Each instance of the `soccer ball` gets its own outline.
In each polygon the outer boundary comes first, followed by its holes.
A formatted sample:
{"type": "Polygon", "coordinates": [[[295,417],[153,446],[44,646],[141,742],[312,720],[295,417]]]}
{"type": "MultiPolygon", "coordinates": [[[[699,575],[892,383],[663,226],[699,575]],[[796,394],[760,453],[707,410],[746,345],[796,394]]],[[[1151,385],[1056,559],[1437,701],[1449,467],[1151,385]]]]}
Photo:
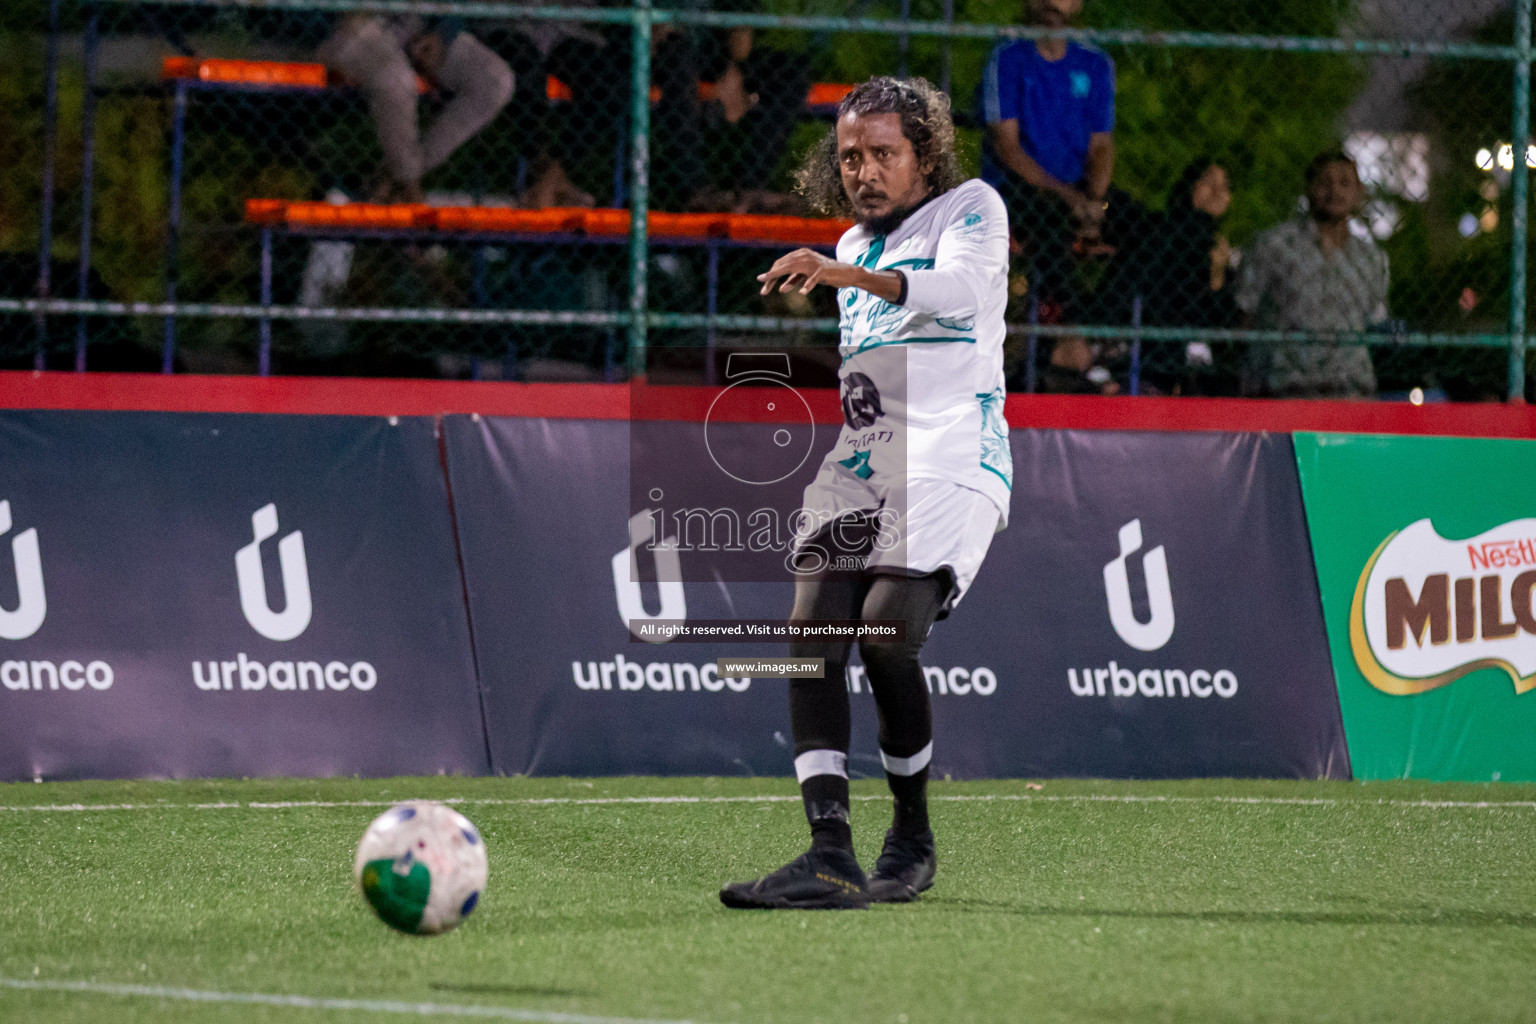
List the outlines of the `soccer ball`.
{"type": "Polygon", "coordinates": [[[358,846],[354,871],[366,901],[386,924],[403,932],[416,935],[437,935],[455,928],[475,907],[487,881],[487,854],[480,833],[466,817],[442,804],[430,801],[411,801],[393,807],[370,823],[358,846]]]}

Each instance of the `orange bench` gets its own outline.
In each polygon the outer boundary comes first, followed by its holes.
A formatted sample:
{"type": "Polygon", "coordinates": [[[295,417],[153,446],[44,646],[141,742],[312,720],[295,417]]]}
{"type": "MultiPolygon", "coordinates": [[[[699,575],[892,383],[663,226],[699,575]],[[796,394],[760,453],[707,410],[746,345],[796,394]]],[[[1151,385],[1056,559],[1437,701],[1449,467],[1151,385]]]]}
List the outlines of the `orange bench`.
{"type": "MultiPolygon", "coordinates": [[[[300,231],[410,231],[455,234],[538,235],[580,235],[592,238],[628,237],[631,225],[631,211],[611,208],[570,208],[524,209],[504,207],[455,206],[443,207],[413,204],[333,203],[260,198],[246,200],[245,221],[259,227],[282,227],[300,231]]],[[[648,214],[648,235],[661,239],[711,239],[738,244],[832,246],[852,224],[846,220],[751,214],[707,213],[674,213],[655,211],[648,214]]]]}
{"type": "MultiPolygon", "coordinates": [[[[471,243],[524,242],[620,244],[628,238],[633,220],[629,210],[613,208],[571,208],[521,209],[505,207],[440,207],[417,204],[330,203],[253,197],[245,202],[245,222],[261,228],[260,305],[272,305],[273,233],[279,229],[311,237],[348,238],[409,236],[444,241],[458,238],[471,243]]],[[[720,249],[730,247],[832,247],[852,223],[844,220],[727,213],[674,213],[655,211],[647,215],[647,235],[659,244],[701,246],[707,250],[706,289],[706,346],[714,346],[718,291],[720,249]]],[[[270,318],[259,319],[258,365],[269,366],[271,346],[270,318]]]]}
{"type": "MultiPolygon", "coordinates": [[[[203,83],[208,86],[257,90],[290,90],[315,91],[344,86],[345,82],[320,63],[290,62],[175,56],[163,58],[161,72],[162,80],[203,83]]],[[[833,83],[815,83],[808,90],[806,104],[808,108],[819,111],[836,106],[853,89],[852,85],[833,83]]],[[[547,76],[545,83],[546,98],[555,104],[573,100],[573,92],[569,85],[554,76],[547,76]]],[[[700,82],[699,98],[706,102],[717,98],[717,88],[714,83],[700,82]]],[[[660,90],[653,86],[649,95],[652,103],[660,101],[660,90]]],[[[418,77],[418,92],[430,92],[430,86],[418,77]]]]}

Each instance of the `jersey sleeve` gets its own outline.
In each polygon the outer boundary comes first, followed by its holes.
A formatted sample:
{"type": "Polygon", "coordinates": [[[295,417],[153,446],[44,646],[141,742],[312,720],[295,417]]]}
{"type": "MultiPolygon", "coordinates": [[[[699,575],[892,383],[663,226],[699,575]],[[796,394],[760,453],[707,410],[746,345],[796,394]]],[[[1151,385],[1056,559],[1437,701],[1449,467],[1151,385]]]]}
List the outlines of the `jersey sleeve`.
{"type": "Polygon", "coordinates": [[[901,271],[908,280],[904,306],[912,311],[947,319],[962,320],[976,316],[992,288],[1006,289],[1009,239],[1006,210],[1000,197],[994,189],[977,180],[961,186],[965,193],[948,213],[949,222],[940,235],[933,268],[901,271]]]}

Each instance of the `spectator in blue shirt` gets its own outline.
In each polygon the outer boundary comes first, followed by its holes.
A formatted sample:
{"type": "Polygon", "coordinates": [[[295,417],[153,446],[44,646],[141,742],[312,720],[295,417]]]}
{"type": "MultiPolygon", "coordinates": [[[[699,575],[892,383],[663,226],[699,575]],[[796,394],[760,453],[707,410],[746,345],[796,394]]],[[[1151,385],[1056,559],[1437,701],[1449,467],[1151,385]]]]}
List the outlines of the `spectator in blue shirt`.
{"type": "MultiPolygon", "coordinates": [[[[990,55],[980,87],[983,120],[988,128],[983,147],[982,178],[999,190],[1008,204],[1016,238],[1026,245],[1031,265],[1030,284],[1042,301],[1064,302],[1071,248],[1076,238],[1095,239],[1104,217],[1114,162],[1114,65],[1108,56],[1098,49],[1059,37],[1000,44],[990,55]]],[[[1083,0],[1026,0],[1027,23],[1046,28],[1066,28],[1081,10],[1083,0]]]]}

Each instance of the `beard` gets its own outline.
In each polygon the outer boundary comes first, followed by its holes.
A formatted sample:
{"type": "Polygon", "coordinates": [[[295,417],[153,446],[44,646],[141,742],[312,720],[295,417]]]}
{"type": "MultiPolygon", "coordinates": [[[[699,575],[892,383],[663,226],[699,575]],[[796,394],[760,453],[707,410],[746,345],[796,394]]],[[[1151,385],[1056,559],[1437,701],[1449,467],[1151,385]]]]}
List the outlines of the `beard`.
{"type": "Polygon", "coordinates": [[[867,216],[860,214],[855,210],[858,224],[874,235],[888,235],[897,229],[912,214],[932,198],[931,192],[915,204],[893,207],[888,213],[877,216],[867,216]]]}

